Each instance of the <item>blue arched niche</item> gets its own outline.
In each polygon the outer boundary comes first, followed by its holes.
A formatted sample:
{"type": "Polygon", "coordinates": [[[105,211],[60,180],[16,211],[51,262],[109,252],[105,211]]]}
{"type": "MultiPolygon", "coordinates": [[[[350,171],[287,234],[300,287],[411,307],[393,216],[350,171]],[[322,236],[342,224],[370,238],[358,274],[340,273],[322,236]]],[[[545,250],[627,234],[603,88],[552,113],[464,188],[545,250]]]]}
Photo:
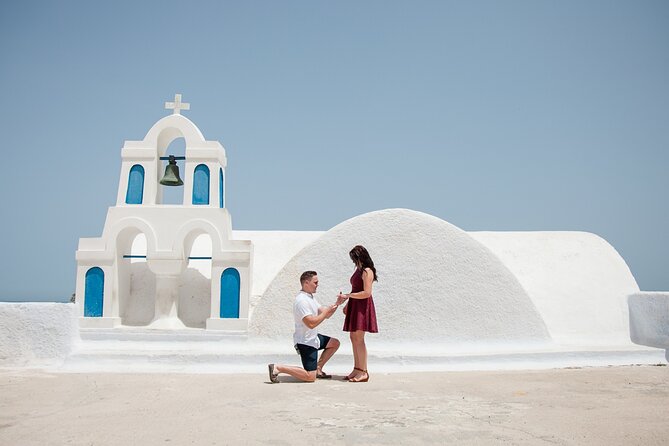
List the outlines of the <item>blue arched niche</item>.
{"type": "Polygon", "coordinates": [[[240,273],[234,268],[228,268],[221,274],[220,299],[220,318],[239,318],[240,285],[240,273]]]}
{"type": "Polygon", "coordinates": [[[205,164],[200,164],[194,169],[192,203],[195,205],[209,205],[210,172],[209,169],[205,164]]]}
{"type": "Polygon", "coordinates": [[[85,277],[85,293],[84,316],[87,317],[101,317],[103,314],[103,303],[104,281],[104,273],[100,267],[93,267],[88,270],[85,277]]]}
{"type": "Polygon", "coordinates": [[[145,175],[143,166],[134,164],[130,170],[125,204],[142,204],[143,198],[144,175],[145,175]]]}

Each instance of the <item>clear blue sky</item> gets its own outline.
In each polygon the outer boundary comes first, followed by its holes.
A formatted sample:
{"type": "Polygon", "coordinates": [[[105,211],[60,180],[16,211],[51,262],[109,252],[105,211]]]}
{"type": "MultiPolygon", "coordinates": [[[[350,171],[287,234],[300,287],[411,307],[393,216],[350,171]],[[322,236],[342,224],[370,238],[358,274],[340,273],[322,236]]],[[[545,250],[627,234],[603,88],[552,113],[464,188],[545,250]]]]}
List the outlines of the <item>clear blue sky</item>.
{"type": "Polygon", "coordinates": [[[162,105],[179,91],[192,110],[184,114],[196,123],[208,140],[219,140],[227,151],[227,203],[235,229],[325,230],[357,214],[390,207],[403,207],[430,213],[467,230],[573,230],[593,232],[608,240],[628,263],[642,290],[669,290],[669,1],[652,1],[222,1],[2,1],[0,5],[0,130],[2,134],[2,192],[0,300],[65,300],[75,288],[75,252],[79,238],[100,236],[108,207],[115,204],[123,141],[142,139],[150,127],[166,113],[162,105]]]}

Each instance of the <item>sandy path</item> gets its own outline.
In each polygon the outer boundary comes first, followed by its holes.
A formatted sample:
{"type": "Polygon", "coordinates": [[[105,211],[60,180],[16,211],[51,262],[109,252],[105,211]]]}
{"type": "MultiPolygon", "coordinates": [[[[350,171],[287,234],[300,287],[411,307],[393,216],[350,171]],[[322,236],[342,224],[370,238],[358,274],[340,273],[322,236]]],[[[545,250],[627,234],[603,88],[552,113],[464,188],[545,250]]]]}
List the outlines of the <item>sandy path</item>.
{"type": "Polygon", "coordinates": [[[265,374],[237,375],[130,374],[53,374],[36,371],[0,371],[0,445],[171,445],[314,444],[467,444],[650,445],[669,444],[669,367],[638,366],[513,372],[461,372],[402,374],[373,374],[368,384],[352,384],[336,380],[304,384],[282,377],[282,384],[269,385],[265,374]]]}

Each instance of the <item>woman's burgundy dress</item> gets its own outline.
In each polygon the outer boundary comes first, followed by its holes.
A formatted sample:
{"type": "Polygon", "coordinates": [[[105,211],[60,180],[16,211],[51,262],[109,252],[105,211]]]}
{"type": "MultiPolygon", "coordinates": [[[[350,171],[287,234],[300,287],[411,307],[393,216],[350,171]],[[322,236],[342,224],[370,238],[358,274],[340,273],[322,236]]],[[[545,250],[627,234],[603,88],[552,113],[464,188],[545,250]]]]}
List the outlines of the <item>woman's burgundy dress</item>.
{"type": "MultiPolygon", "coordinates": [[[[348,332],[357,331],[364,331],[372,333],[378,333],[378,329],[374,303],[371,295],[369,298],[361,299],[357,299],[349,298],[346,307],[346,313],[343,330],[348,332]]],[[[362,276],[362,270],[356,269],[350,279],[351,287],[352,285],[351,293],[360,292],[364,290],[364,286],[362,276]]]]}

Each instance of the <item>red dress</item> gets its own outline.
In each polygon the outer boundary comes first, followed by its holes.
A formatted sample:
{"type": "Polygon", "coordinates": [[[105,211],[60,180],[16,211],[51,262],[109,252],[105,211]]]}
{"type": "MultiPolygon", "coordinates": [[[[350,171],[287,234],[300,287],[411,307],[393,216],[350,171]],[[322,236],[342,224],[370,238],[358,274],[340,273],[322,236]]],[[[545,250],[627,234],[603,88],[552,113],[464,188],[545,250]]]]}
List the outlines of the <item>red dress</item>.
{"type": "MultiPolygon", "coordinates": [[[[346,313],[343,330],[348,332],[357,331],[364,331],[372,333],[378,333],[378,329],[374,303],[371,295],[369,298],[361,299],[357,299],[349,298],[346,307],[346,313]]],[[[352,285],[351,293],[360,292],[364,290],[364,286],[362,276],[362,270],[356,269],[350,279],[351,287],[352,285]]]]}

